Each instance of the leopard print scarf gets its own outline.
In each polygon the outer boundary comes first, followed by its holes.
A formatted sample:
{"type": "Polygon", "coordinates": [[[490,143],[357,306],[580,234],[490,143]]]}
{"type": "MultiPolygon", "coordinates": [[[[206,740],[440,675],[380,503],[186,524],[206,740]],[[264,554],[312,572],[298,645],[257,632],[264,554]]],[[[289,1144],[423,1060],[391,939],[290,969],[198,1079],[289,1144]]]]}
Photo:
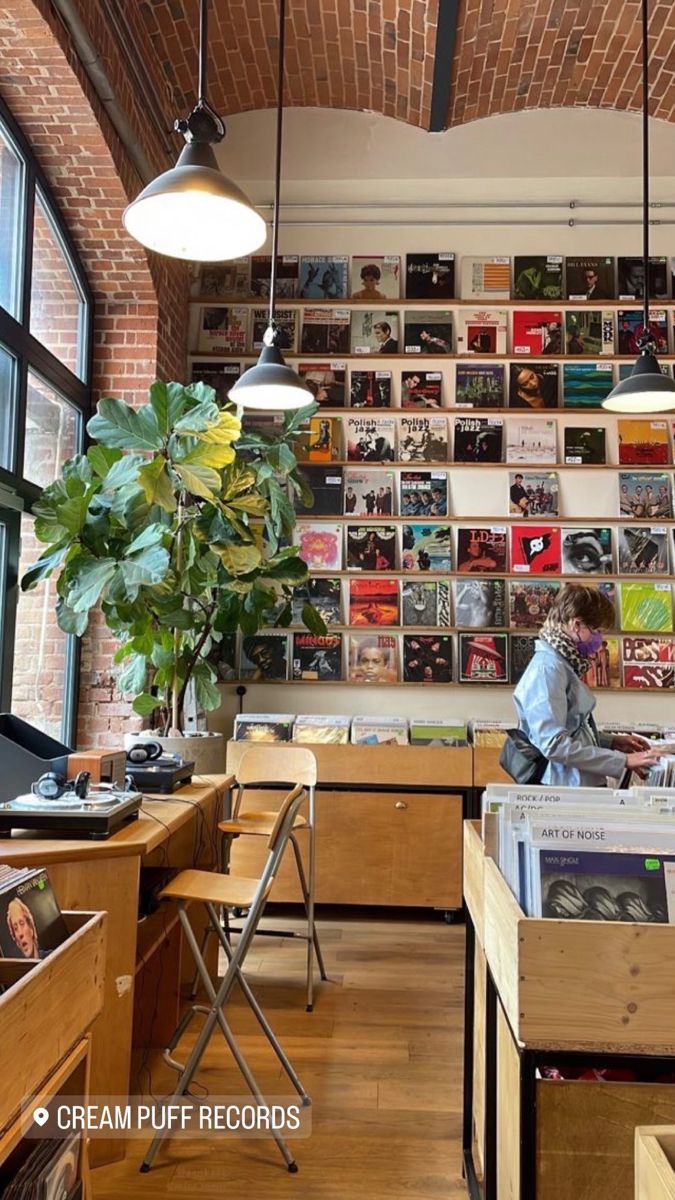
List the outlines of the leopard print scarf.
{"type": "Polygon", "coordinates": [[[583,678],[589,667],[589,659],[580,654],[573,639],[558,625],[547,621],[539,632],[539,637],[557,651],[568,663],[579,678],[583,678]]]}

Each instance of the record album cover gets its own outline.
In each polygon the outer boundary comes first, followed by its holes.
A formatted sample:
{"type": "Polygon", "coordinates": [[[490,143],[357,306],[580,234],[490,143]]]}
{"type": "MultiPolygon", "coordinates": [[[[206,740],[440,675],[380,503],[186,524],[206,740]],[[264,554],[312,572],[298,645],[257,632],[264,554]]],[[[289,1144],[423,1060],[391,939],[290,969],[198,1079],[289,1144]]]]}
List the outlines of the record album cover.
{"type": "Polygon", "coordinates": [[[565,311],[565,348],[567,353],[574,356],[583,356],[614,355],[614,316],[612,310],[582,310],[565,311]]]}
{"type": "Polygon", "coordinates": [[[515,686],[521,679],[534,654],[536,639],[535,635],[514,634],[509,637],[510,677],[510,683],[515,686]]]}
{"type": "MultiPolygon", "coordinates": [[[[291,299],[297,297],[299,270],[299,259],[297,255],[278,255],[276,261],[275,295],[277,299],[291,299]]],[[[270,291],[271,255],[255,255],[251,257],[250,274],[250,291],[253,296],[265,300],[269,299],[270,291]]]]}
{"type": "Polygon", "coordinates": [[[285,633],[261,633],[242,637],[240,660],[240,676],[241,680],[266,681],[285,681],[288,677],[289,655],[289,635],[285,633]]]}
{"type": "Polygon", "coordinates": [[[401,407],[406,408],[432,408],[437,409],[441,407],[442,391],[442,372],[417,370],[419,371],[403,371],[401,378],[401,407]]]}
{"type": "Polygon", "coordinates": [[[507,534],[506,527],[500,526],[474,526],[457,528],[457,571],[462,574],[469,573],[481,573],[490,574],[507,572],[507,534]]]}
{"type": "Polygon", "coordinates": [[[653,637],[625,637],[622,642],[623,658],[623,687],[634,689],[672,689],[675,685],[675,640],[667,638],[651,636],[653,637]]]}
{"type": "Polygon", "coordinates": [[[347,568],[351,570],[376,571],[396,571],[396,527],[383,524],[373,525],[365,525],[347,524],[346,542],[347,568]]]}
{"type": "Polygon", "coordinates": [[[236,715],[234,721],[234,741],[271,742],[290,742],[295,718],[294,714],[274,713],[245,713],[236,715]]]}
{"type": "Polygon", "coordinates": [[[528,580],[526,581],[511,581],[509,585],[509,609],[510,625],[517,629],[539,629],[546,619],[561,585],[556,581],[528,580]]]}
{"type": "Polygon", "coordinates": [[[454,421],[454,448],[453,457],[455,462],[467,463],[474,462],[501,463],[503,455],[503,440],[504,420],[499,417],[481,417],[473,416],[455,416],[454,421]]]}
{"type": "Polygon", "coordinates": [[[619,515],[637,519],[668,519],[673,517],[673,511],[670,475],[665,472],[647,471],[621,471],[618,476],[619,490],[619,515]]]}
{"type": "Polygon", "coordinates": [[[405,296],[409,299],[452,299],[455,294],[455,254],[448,252],[418,252],[406,254],[406,277],[405,296]]]}
{"type": "Polygon", "coordinates": [[[396,635],[370,632],[349,634],[349,681],[359,683],[379,684],[397,682],[399,677],[399,640],[396,635]]]}
{"type": "Polygon", "coordinates": [[[347,459],[351,462],[387,462],[394,461],[396,457],[396,417],[380,415],[350,415],[345,420],[347,459]]]}
{"type": "Polygon", "coordinates": [[[485,579],[472,578],[454,580],[455,625],[459,627],[472,628],[487,628],[502,627],[506,625],[506,585],[504,579],[485,579]]]}
{"type": "Polygon", "coordinates": [[[395,626],[399,624],[399,588],[397,579],[375,578],[358,578],[349,580],[349,624],[355,626],[395,626]]]}
{"type": "Polygon", "coordinates": [[[351,299],[375,302],[391,299],[398,299],[400,295],[401,267],[400,257],[396,255],[373,256],[369,255],[353,255],[351,261],[351,299]]]}
{"type": "Polygon", "coordinates": [[[296,512],[302,515],[331,516],[341,516],[343,512],[343,467],[307,463],[300,468],[299,473],[312,492],[313,498],[312,503],[304,504],[300,496],[293,494],[294,506],[296,512]]]}
{"type": "Polygon", "coordinates": [[[352,311],[351,332],[351,353],[372,355],[377,354],[391,355],[399,353],[399,316],[397,311],[356,309],[352,311]]]}
{"type": "Polygon", "coordinates": [[[559,255],[516,255],[514,259],[514,299],[527,301],[544,300],[559,300],[563,298],[563,258],[559,255]]]}
{"type": "Polygon", "coordinates": [[[537,464],[555,463],[557,459],[557,429],[555,420],[546,420],[530,421],[509,419],[506,430],[507,434],[506,461],[513,464],[518,463],[537,464]]]}
{"type": "Polygon", "coordinates": [[[201,263],[195,273],[191,289],[191,295],[198,298],[209,297],[216,299],[242,299],[250,297],[250,265],[248,257],[241,257],[226,262],[218,263],[201,263]]]}
{"type": "Polygon", "coordinates": [[[613,567],[612,529],[608,527],[565,527],[562,531],[562,543],[563,573],[572,575],[591,574],[611,574],[613,567]]]}
{"type": "Polygon", "coordinates": [[[425,415],[421,414],[400,417],[398,429],[399,436],[398,453],[398,460],[407,463],[423,463],[446,462],[448,458],[448,428],[447,417],[443,415],[425,415]]]}
{"type": "Polygon", "coordinates": [[[235,362],[210,360],[206,361],[193,360],[191,366],[191,382],[202,382],[213,388],[216,393],[216,399],[219,405],[225,405],[228,401],[228,393],[241,376],[241,363],[235,362]]]}
{"type": "Polygon", "coordinates": [[[240,306],[221,306],[202,306],[199,310],[199,320],[197,344],[195,348],[199,351],[226,354],[244,354],[247,349],[248,308],[240,306]]]}
{"type": "Polygon", "coordinates": [[[349,309],[324,307],[316,308],[306,307],[302,311],[301,353],[328,354],[349,353],[350,347],[351,313],[349,309]]]}
{"type": "Polygon", "coordinates": [[[599,409],[614,387],[613,366],[608,362],[598,362],[592,363],[579,362],[575,363],[564,363],[562,369],[563,408],[588,408],[599,409]]]}
{"type": "Polygon", "coordinates": [[[503,364],[470,364],[456,363],[456,385],[455,404],[459,407],[484,408],[501,408],[506,406],[505,393],[505,369],[503,364]]]}
{"type": "Polygon", "coordinates": [[[445,581],[415,580],[406,580],[402,582],[401,597],[401,623],[405,626],[447,626],[451,624],[450,617],[449,583],[445,581]]]}
{"type": "MultiPolygon", "coordinates": [[[[280,307],[275,310],[275,320],[278,331],[278,346],[283,351],[294,353],[297,346],[298,320],[298,312],[294,309],[280,307]]],[[[268,307],[251,309],[251,343],[253,350],[260,351],[264,343],[264,336],[269,324],[269,312],[268,307]]]]}
{"type": "Polygon", "coordinates": [[[670,451],[668,425],[666,420],[627,418],[621,417],[617,423],[619,450],[619,464],[626,465],[650,466],[667,464],[670,460],[670,451]]]}
{"type": "Polygon", "coordinates": [[[597,427],[583,426],[566,426],[563,432],[564,450],[564,463],[572,465],[600,465],[606,463],[606,431],[604,426],[597,427]]]}
{"type": "Polygon", "coordinates": [[[461,256],[461,295],[463,299],[489,301],[509,299],[511,292],[511,264],[509,256],[461,256]]]}
{"type": "Polygon", "coordinates": [[[505,310],[482,309],[460,310],[458,330],[458,353],[486,355],[484,354],[505,354],[507,349],[507,314],[505,310]]]}
{"type": "Polygon", "coordinates": [[[621,574],[652,575],[668,574],[668,551],[667,528],[663,526],[642,525],[644,526],[621,526],[618,530],[618,569],[621,574]]]}
{"type": "MultiPolygon", "coordinates": [[[[644,331],[644,315],[642,309],[619,309],[617,314],[618,336],[618,354],[636,357],[640,351],[640,340],[644,331]]],[[[668,352],[668,332],[666,314],[664,309],[652,308],[649,312],[649,330],[656,345],[656,353],[661,354],[668,352]]]]}
{"type": "Polygon", "coordinates": [[[513,312],[513,354],[520,355],[538,356],[543,355],[560,355],[563,350],[563,333],[562,314],[560,310],[544,310],[526,309],[513,312]]]}
{"type": "Polygon", "coordinates": [[[15,959],[44,959],[67,939],[68,931],[56,899],[46,870],[37,868],[24,875],[13,886],[9,886],[0,892],[0,952],[3,957],[15,959]]]}
{"type": "Polygon", "coordinates": [[[316,609],[326,625],[342,624],[341,597],[341,578],[310,577],[305,583],[298,585],[293,589],[292,600],[292,624],[298,625],[303,623],[303,610],[308,603],[316,609]]]}
{"type": "Polygon", "coordinates": [[[336,523],[324,522],[308,522],[304,521],[296,526],[294,533],[294,541],[300,548],[300,557],[307,565],[310,570],[334,571],[342,569],[342,526],[336,523]]]}
{"type": "Polygon", "coordinates": [[[619,584],[622,629],[627,632],[673,632],[672,591],[670,582],[623,582],[619,584]]]}
{"type": "Polygon", "coordinates": [[[524,517],[559,516],[559,482],[557,472],[543,472],[526,471],[522,472],[509,472],[509,513],[524,517]]]}
{"type": "Polygon", "coordinates": [[[448,477],[445,471],[414,471],[404,470],[399,475],[400,497],[400,515],[410,517],[442,517],[448,514],[448,477]]]}
{"type": "Polygon", "coordinates": [[[431,355],[450,354],[453,349],[453,312],[436,309],[429,312],[410,310],[405,314],[404,337],[404,353],[409,354],[431,355]]]}
{"type": "Polygon", "coordinates": [[[350,516],[391,516],[394,510],[394,472],[383,470],[363,470],[347,469],[345,476],[344,505],[344,514],[350,516]]]}
{"type": "Polygon", "coordinates": [[[568,299],[574,301],[586,300],[595,302],[614,299],[616,295],[615,278],[615,258],[605,256],[566,256],[565,261],[566,291],[568,299]]]}
{"type": "Polygon", "coordinates": [[[559,526],[529,524],[525,525],[514,524],[511,528],[511,564],[513,573],[539,574],[560,573],[561,567],[561,532],[559,526]]]}
{"type": "Polygon", "coordinates": [[[452,570],[452,550],[451,531],[448,526],[416,522],[409,524],[404,524],[402,528],[402,553],[401,566],[403,571],[421,571],[442,572],[452,570]]]}
{"type": "MultiPolygon", "coordinates": [[[[618,256],[618,293],[619,299],[644,299],[644,256],[618,256]]],[[[668,273],[667,260],[665,256],[651,256],[649,260],[649,299],[665,300],[669,298],[668,285],[668,273]]]]}
{"type": "Polygon", "coordinates": [[[294,443],[294,451],[299,462],[330,462],[334,459],[340,457],[339,446],[340,422],[338,418],[334,418],[318,415],[309,418],[298,433],[294,443]]]}
{"type": "Polygon", "coordinates": [[[350,403],[352,408],[387,408],[391,406],[391,395],[392,373],[388,371],[372,371],[352,370],[350,378],[350,403]]]}
{"type": "Polygon", "coordinates": [[[444,634],[415,634],[403,634],[403,682],[440,683],[448,683],[452,681],[452,636],[444,634]]]}
{"type": "Polygon", "coordinates": [[[585,683],[591,688],[602,688],[619,687],[621,683],[621,647],[620,638],[613,636],[605,636],[601,646],[596,653],[589,656],[589,667],[583,678],[585,683]]]}
{"type": "Polygon", "coordinates": [[[313,397],[317,404],[327,408],[344,407],[346,400],[346,367],[344,361],[335,361],[322,363],[308,362],[298,364],[298,373],[312,393],[313,397]]]}
{"type": "Polygon", "coordinates": [[[345,256],[302,256],[300,261],[298,295],[301,299],[329,301],[346,298],[348,294],[348,279],[349,257],[345,256]]]}
{"type": "Polygon", "coordinates": [[[476,683],[495,684],[508,682],[508,646],[507,635],[502,633],[489,634],[459,633],[459,656],[460,660],[459,677],[461,683],[476,683]]]}
{"type": "Polygon", "coordinates": [[[342,633],[319,635],[297,631],[293,635],[292,679],[297,680],[311,680],[319,682],[330,682],[342,679],[342,633]]]}
{"type": "Polygon", "coordinates": [[[558,395],[559,363],[520,363],[512,362],[509,367],[509,408],[544,409],[558,407],[558,395]]]}

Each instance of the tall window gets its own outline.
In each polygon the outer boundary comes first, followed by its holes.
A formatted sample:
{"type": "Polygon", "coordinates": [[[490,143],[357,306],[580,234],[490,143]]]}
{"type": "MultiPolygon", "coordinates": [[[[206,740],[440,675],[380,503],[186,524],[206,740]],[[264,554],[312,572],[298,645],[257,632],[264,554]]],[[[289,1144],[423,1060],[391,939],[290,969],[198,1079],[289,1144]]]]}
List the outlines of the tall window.
{"type": "Polygon", "coordinates": [[[76,696],[76,646],[73,638],[60,632],[56,618],[57,580],[53,577],[28,594],[19,592],[19,579],[42,551],[34,532],[32,510],[43,489],[57,477],[65,461],[82,450],[85,426],[90,407],[89,389],[92,305],[86,278],[42,176],[25,141],[6,108],[0,102],[0,639],[0,709],[13,712],[56,738],[73,745],[76,696]]]}

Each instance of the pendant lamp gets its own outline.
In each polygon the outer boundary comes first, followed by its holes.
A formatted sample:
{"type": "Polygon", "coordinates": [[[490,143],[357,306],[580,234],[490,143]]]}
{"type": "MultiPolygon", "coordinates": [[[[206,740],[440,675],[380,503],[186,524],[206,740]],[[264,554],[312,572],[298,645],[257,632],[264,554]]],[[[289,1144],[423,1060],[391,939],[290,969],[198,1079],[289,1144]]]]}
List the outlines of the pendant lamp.
{"type": "Polygon", "coordinates": [[[649,413],[675,409],[675,380],[663,374],[655,355],[655,340],[650,328],[649,227],[649,85],[648,0],[642,0],[642,73],[643,95],[642,129],[643,141],[643,270],[644,274],[643,291],[643,330],[638,340],[639,356],[630,376],[620,382],[603,402],[602,407],[610,411],[626,413],[649,413]]]}
{"type": "Polygon", "coordinates": [[[313,394],[295,371],[285,363],[280,345],[282,332],[275,321],[275,299],[278,246],[281,174],[286,8],[285,0],[280,0],[278,59],[275,189],[272,231],[271,264],[268,326],[263,337],[263,346],[257,364],[245,371],[229,392],[229,398],[240,407],[272,411],[290,410],[306,406],[314,400],[313,394]]]}
{"type": "Polygon", "coordinates": [[[163,173],[145,187],[123,214],[123,224],[132,237],[149,249],[165,256],[198,262],[222,261],[251,253],[265,243],[266,223],[239,187],[220,171],[213,148],[225,135],[224,123],[211,107],[206,98],[208,43],[208,0],[200,0],[199,61],[198,103],[186,119],[175,120],[174,128],[184,136],[186,143],[174,168],[163,173]]]}

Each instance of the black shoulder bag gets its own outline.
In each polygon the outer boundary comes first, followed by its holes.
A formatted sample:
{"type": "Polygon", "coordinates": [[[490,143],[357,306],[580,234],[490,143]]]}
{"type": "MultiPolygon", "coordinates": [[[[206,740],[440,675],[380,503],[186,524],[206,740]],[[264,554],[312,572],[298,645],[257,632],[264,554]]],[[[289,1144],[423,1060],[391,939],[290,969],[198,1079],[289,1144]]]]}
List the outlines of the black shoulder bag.
{"type": "Polygon", "coordinates": [[[537,785],[541,782],[548,765],[548,760],[520,729],[508,729],[500,755],[499,762],[504,771],[517,783],[523,785],[537,785]]]}

